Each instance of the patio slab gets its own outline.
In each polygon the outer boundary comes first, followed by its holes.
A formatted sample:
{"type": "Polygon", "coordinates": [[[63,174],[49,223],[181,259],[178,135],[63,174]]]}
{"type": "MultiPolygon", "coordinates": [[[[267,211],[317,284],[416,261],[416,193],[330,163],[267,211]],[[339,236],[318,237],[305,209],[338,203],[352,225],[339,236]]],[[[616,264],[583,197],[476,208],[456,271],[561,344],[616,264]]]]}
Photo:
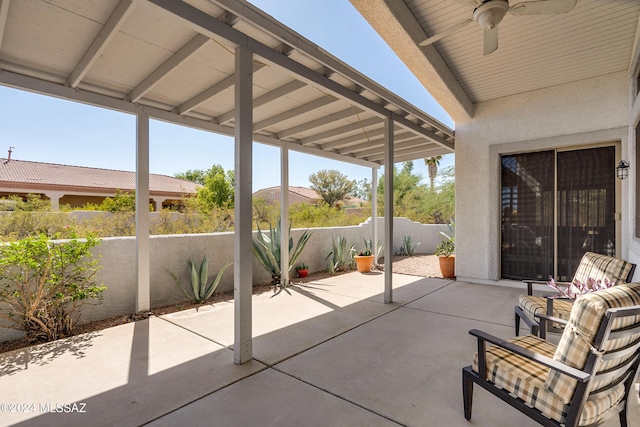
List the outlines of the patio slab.
{"type": "Polygon", "coordinates": [[[233,356],[228,349],[158,318],[150,319],[106,329],[102,331],[31,348],[7,353],[0,357],[0,386],[2,403],[27,404],[26,408],[15,406],[16,412],[3,411],[0,425],[57,426],[139,425],[180,407],[194,400],[265,368],[255,360],[241,366],[233,365],[233,356]],[[57,405],[75,404],[77,412],[57,412],[57,405]]]}
{"type": "MultiPolygon", "coordinates": [[[[253,298],[253,351],[255,359],[268,365],[272,365],[339,335],[398,307],[403,299],[408,302],[434,291],[450,282],[434,279],[427,279],[411,276],[394,275],[394,304],[384,304],[379,285],[384,283],[381,275],[351,273],[300,286],[290,288],[290,295],[284,292],[276,296],[272,294],[263,294],[253,298]]],[[[162,316],[167,320],[232,349],[233,341],[233,305],[229,303],[162,316]]]]}
{"type": "Polygon", "coordinates": [[[348,426],[375,427],[398,426],[398,424],[322,391],[313,386],[271,369],[268,369],[230,386],[149,424],[150,427],[174,426],[265,426],[300,426],[313,427],[348,426]]]}
{"type": "MultiPolygon", "coordinates": [[[[477,321],[417,310],[402,308],[275,366],[278,369],[355,404],[374,411],[405,426],[469,426],[462,413],[461,367],[470,364],[476,347],[475,340],[468,334],[468,330],[479,326],[477,321]]],[[[504,425],[533,426],[537,424],[528,420],[515,410],[503,404],[500,410],[496,412],[497,400],[482,390],[475,390],[473,421],[475,425],[489,426],[504,425]]],[[[485,331],[498,335],[508,336],[511,331],[508,327],[489,324],[481,326],[485,331]]]]}
{"type": "MultiPolygon", "coordinates": [[[[454,282],[449,285],[441,288],[431,294],[426,298],[421,298],[410,303],[405,307],[437,313],[461,317],[510,326],[512,336],[515,332],[514,328],[515,322],[514,308],[520,295],[526,294],[526,288],[521,289],[490,285],[475,284],[463,282],[454,282]]],[[[522,322],[523,332],[526,332],[526,326],[522,322]]]]}
{"type": "MultiPolygon", "coordinates": [[[[349,273],[345,275],[336,276],[324,279],[320,281],[308,283],[303,286],[306,287],[361,299],[365,299],[382,303],[384,302],[384,274],[381,272],[373,272],[371,273],[349,273]],[[348,278],[349,285],[345,287],[344,282],[348,278]]],[[[393,305],[403,305],[436,290],[453,282],[450,280],[397,274],[393,274],[393,305]]]]}

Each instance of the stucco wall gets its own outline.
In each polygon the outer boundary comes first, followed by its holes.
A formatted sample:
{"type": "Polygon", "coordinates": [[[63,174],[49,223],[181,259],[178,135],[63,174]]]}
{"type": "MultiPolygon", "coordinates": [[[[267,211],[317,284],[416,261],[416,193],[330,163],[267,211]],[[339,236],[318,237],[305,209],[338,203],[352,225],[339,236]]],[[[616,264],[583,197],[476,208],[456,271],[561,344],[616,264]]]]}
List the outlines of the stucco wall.
{"type": "MultiPolygon", "coordinates": [[[[191,258],[200,262],[205,254],[208,260],[210,277],[214,275],[227,263],[233,261],[234,232],[223,233],[150,236],[150,260],[151,306],[158,307],[188,300],[166,271],[170,271],[177,275],[184,285],[189,286],[187,259],[191,258]]],[[[107,286],[102,303],[84,307],[83,322],[87,322],[135,312],[136,272],[135,237],[115,237],[103,239],[92,251],[102,267],[98,274],[98,281],[107,286]]],[[[312,235],[299,260],[309,265],[312,272],[327,269],[326,257],[332,250],[332,237],[346,236],[348,244],[355,243],[358,250],[364,249],[363,239],[371,239],[371,219],[357,226],[310,229],[312,235]]],[[[413,242],[422,242],[416,249],[416,253],[433,253],[437,244],[442,240],[439,231],[449,232],[447,225],[427,225],[414,222],[404,218],[394,218],[394,252],[398,251],[404,236],[412,236],[413,242]]],[[[270,282],[270,277],[261,265],[252,256],[253,272],[253,283],[270,282]]],[[[220,291],[233,290],[233,268],[229,267],[225,272],[219,286],[220,291]]],[[[19,332],[0,328],[0,342],[21,336],[19,332]]],[[[378,240],[384,240],[384,218],[378,218],[378,240]]],[[[295,243],[305,229],[293,229],[292,236],[295,243]]]]}
{"type": "MultiPolygon", "coordinates": [[[[471,121],[456,123],[456,223],[457,227],[456,272],[459,278],[478,281],[491,281],[499,279],[500,204],[500,154],[526,152],[563,147],[579,146],[620,141],[621,153],[626,153],[628,148],[629,100],[628,73],[626,71],[477,104],[475,117],[471,121]]],[[[628,252],[624,241],[620,249],[623,255],[628,252]]],[[[629,229],[623,226],[622,235],[628,236],[629,229]]],[[[623,217],[629,213],[623,210],[623,217]]]]}

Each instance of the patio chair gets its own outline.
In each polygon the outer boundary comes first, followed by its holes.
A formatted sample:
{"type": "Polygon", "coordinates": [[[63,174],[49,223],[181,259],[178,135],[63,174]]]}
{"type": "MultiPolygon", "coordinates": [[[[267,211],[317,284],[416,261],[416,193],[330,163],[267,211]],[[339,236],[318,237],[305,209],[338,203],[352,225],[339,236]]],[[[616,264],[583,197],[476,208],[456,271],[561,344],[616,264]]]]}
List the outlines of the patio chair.
{"type": "MultiPolygon", "coordinates": [[[[543,426],[575,426],[598,425],[618,413],[621,426],[627,426],[626,402],[637,376],[640,354],[640,283],[620,285],[579,297],[575,302],[569,319],[557,346],[532,334],[507,340],[503,340],[477,330],[470,330],[470,334],[477,337],[477,351],[472,365],[463,368],[463,394],[465,419],[471,420],[473,385],[477,384],[543,426]]],[[[550,320],[564,322],[561,318],[550,320]]]]}
{"type": "MultiPolygon", "coordinates": [[[[521,318],[530,329],[531,333],[546,338],[547,330],[558,333],[562,333],[562,328],[558,328],[556,323],[546,323],[549,327],[544,330],[540,330],[540,326],[535,314],[543,314],[567,320],[571,311],[573,300],[563,299],[551,299],[541,296],[533,296],[533,284],[544,284],[548,282],[533,280],[523,280],[527,285],[527,295],[521,295],[515,310],[515,335],[519,336],[520,322],[521,318]]],[[[576,279],[583,283],[589,279],[602,280],[606,278],[611,281],[615,281],[616,285],[624,282],[628,283],[632,280],[636,265],[621,259],[591,252],[586,252],[581,259],[571,282],[555,282],[561,286],[568,286],[576,279]]]]}

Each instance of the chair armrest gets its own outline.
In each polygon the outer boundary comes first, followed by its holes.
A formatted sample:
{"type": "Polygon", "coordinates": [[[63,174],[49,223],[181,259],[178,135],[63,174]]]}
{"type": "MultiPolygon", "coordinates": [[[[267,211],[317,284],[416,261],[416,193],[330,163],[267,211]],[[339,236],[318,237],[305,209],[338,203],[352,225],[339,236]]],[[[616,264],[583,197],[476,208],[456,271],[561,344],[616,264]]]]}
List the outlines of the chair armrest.
{"type": "Polygon", "coordinates": [[[485,349],[484,342],[488,342],[512,352],[525,358],[536,362],[542,365],[556,370],[577,380],[582,383],[586,382],[590,379],[591,374],[582,371],[543,355],[524,348],[497,337],[475,329],[469,331],[470,334],[478,338],[479,360],[479,369],[484,371],[480,373],[486,378],[486,367],[485,356],[480,354],[481,347],[485,349]]]}
{"type": "MultiPolygon", "coordinates": [[[[533,284],[546,285],[550,282],[546,281],[536,280],[531,280],[527,279],[526,280],[522,280],[522,282],[527,284],[527,294],[530,295],[534,295],[532,294],[533,288],[533,284]]],[[[556,285],[568,286],[572,283],[570,282],[559,282],[555,281],[556,285]]]]}
{"type": "Polygon", "coordinates": [[[567,320],[552,316],[547,314],[539,313],[535,313],[534,317],[538,319],[542,322],[539,323],[546,322],[551,322],[565,325],[569,322],[567,320]]]}

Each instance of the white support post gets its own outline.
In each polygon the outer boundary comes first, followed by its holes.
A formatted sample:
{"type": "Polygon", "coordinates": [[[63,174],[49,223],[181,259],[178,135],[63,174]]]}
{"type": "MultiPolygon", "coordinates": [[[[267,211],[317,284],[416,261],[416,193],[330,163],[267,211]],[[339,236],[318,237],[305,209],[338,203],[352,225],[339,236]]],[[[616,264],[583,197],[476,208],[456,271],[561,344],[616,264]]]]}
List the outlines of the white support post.
{"type": "Polygon", "coordinates": [[[384,271],[385,277],[384,284],[384,303],[393,303],[392,272],[393,238],[393,222],[394,218],[393,203],[394,151],[394,147],[393,130],[394,124],[392,119],[386,119],[384,124],[385,138],[385,145],[384,149],[385,161],[385,184],[384,201],[385,241],[384,256],[385,260],[384,271]]]}
{"type": "Polygon", "coordinates": [[[146,311],[150,309],[150,264],[149,211],[149,116],[138,114],[137,119],[136,162],[136,190],[135,201],[136,211],[135,215],[136,229],[136,257],[137,279],[136,308],[136,312],[146,311]]]}
{"type": "Polygon", "coordinates": [[[252,103],[253,53],[240,45],[235,52],[235,185],[234,208],[235,225],[234,240],[234,363],[239,364],[252,360],[252,266],[253,262],[252,247],[252,169],[253,109],[252,103]]]}
{"type": "Polygon", "coordinates": [[[289,216],[288,212],[289,200],[289,182],[288,147],[286,143],[281,149],[281,198],[280,196],[281,210],[280,220],[281,222],[281,257],[280,261],[281,269],[281,284],[284,286],[288,285],[290,277],[289,276],[289,247],[288,243],[290,238],[289,233],[289,216]]]}
{"type": "Polygon", "coordinates": [[[372,228],[372,232],[371,236],[372,240],[372,249],[374,257],[374,263],[376,266],[379,262],[377,251],[378,234],[377,225],[377,216],[378,218],[377,209],[377,168],[372,168],[371,189],[371,203],[372,207],[371,212],[372,222],[371,220],[372,228]]]}

